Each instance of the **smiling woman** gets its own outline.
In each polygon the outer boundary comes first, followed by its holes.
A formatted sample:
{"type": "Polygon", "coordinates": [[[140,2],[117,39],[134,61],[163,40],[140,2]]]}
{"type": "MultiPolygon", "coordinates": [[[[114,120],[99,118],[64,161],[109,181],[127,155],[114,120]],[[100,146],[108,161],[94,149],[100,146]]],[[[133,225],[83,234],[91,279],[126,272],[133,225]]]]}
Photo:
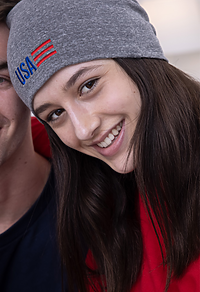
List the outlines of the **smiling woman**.
{"type": "Polygon", "coordinates": [[[8,63],[12,82],[19,95],[26,104],[45,125],[51,142],[53,160],[57,181],[58,211],[58,237],[64,268],[67,272],[69,291],[79,290],[85,292],[89,290],[115,292],[164,291],[199,292],[200,244],[199,212],[200,168],[200,84],[168,63],[164,56],[153,27],[149,22],[147,15],[135,0],[107,0],[97,1],[79,0],[71,1],[65,0],[55,1],[36,0],[32,1],[21,0],[8,16],[7,22],[10,28],[10,35],[8,45],[8,63]],[[27,57],[35,67],[31,74],[25,75],[28,68],[24,62],[27,57]],[[26,82],[22,85],[16,73],[18,66],[26,82]],[[82,241],[84,241],[89,251],[86,261],[83,252],[82,241]],[[20,25],[23,14],[24,26],[20,25]]]}
{"type": "Polygon", "coordinates": [[[132,80],[117,63],[110,59],[108,60],[98,60],[66,67],[54,74],[42,87],[36,94],[34,98],[33,105],[35,114],[42,120],[47,122],[64,143],[74,149],[100,159],[105,162],[116,171],[121,173],[133,171],[133,161],[132,156],[127,160],[128,149],[131,141],[140,111],[141,104],[139,90],[132,80]]]}

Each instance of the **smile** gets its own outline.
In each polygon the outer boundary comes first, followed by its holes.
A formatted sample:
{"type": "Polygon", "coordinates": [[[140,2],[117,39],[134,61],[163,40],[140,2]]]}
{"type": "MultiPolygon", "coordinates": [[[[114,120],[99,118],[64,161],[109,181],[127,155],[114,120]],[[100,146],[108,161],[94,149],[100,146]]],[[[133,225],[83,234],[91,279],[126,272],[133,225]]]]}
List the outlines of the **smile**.
{"type": "Polygon", "coordinates": [[[117,138],[121,130],[123,124],[121,121],[119,125],[118,125],[114,128],[113,128],[106,138],[105,137],[104,141],[101,142],[97,144],[100,148],[106,148],[110,146],[117,138]]]}

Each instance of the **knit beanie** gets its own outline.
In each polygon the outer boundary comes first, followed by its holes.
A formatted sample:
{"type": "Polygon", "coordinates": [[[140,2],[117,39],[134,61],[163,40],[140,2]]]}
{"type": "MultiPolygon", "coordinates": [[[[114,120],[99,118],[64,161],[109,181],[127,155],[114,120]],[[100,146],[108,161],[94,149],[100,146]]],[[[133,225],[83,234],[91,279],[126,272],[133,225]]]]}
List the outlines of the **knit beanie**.
{"type": "Polygon", "coordinates": [[[149,18],[143,8],[134,0],[21,0],[9,13],[7,19],[7,24],[10,29],[10,34],[8,42],[8,65],[11,81],[17,93],[27,106],[32,110],[32,103],[35,94],[50,77],[60,69],[66,66],[97,59],[114,58],[153,58],[166,60],[156,35],[155,30],[149,22],[149,18]]]}

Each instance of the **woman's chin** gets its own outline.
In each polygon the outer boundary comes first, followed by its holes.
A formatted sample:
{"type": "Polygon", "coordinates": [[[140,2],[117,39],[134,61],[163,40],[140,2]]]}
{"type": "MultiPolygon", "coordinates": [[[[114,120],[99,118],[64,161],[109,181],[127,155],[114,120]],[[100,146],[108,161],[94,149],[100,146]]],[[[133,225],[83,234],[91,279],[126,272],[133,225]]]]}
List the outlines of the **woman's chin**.
{"type": "Polygon", "coordinates": [[[114,163],[108,163],[108,164],[115,172],[123,174],[129,173],[133,171],[134,170],[133,163],[134,162],[129,161],[128,162],[121,165],[121,166],[113,164],[114,163]]]}

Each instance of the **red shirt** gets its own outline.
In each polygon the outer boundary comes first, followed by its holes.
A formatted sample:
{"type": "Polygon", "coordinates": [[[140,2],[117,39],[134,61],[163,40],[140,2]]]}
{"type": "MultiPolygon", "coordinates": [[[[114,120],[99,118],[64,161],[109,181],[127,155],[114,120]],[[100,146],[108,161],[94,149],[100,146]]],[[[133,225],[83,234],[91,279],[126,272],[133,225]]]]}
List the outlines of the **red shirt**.
{"type": "MultiPolygon", "coordinates": [[[[157,238],[154,231],[153,227],[143,205],[142,201],[140,199],[140,212],[141,226],[143,237],[144,248],[142,270],[136,284],[132,287],[131,292],[163,292],[165,287],[166,277],[166,268],[163,268],[162,263],[162,258],[160,249],[157,238]]],[[[200,292],[200,256],[196,261],[189,265],[184,274],[181,278],[177,279],[172,279],[168,292],[200,292]]],[[[34,143],[35,150],[46,157],[50,157],[50,148],[49,143],[48,136],[44,127],[36,118],[32,118],[32,131],[34,143]]],[[[86,261],[90,267],[94,267],[91,254],[89,251],[88,253],[86,261]]]]}
{"type": "MultiPolygon", "coordinates": [[[[166,277],[167,274],[166,267],[164,269],[162,263],[162,258],[160,249],[157,238],[154,231],[153,227],[147,214],[146,214],[144,206],[140,199],[140,211],[141,225],[143,237],[144,249],[142,269],[141,274],[136,283],[132,288],[131,292],[140,292],[144,291],[153,292],[163,292],[165,287],[166,277]]],[[[171,283],[169,287],[168,292],[200,292],[200,256],[196,261],[189,265],[184,274],[180,279],[172,279],[171,283]]]]}
{"type": "Polygon", "coordinates": [[[44,126],[44,125],[39,122],[35,117],[31,117],[31,121],[32,133],[34,147],[35,151],[43,156],[48,158],[51,156],[49,140],[48,135],[44,126]]]}
{"type": "MultiPolygon", "coordinates": [[[[140,212],[141,228],[143,236],[143,242],[144,246],[143,257],[142,269],[140,275],[137,280],[134,286],[132,287],[131,292],[164,292],[166,281],[167,272],[166,267],[163,267],[162,262],[162,257],[159,244],[152,225],[148,215],[141,200],[140,201],[140,212]]],[[[191,263],[187,269],[182,277],[178,279],[172,279],[169,287],[168,292],[200,292],[200,256],[195,262],[191,263]]],[[[86,262],[90,268],[96,268],[92,256],[90,251],[87,256],[86,262]]],[[[91,287],[90,287],[89,291],[93,291],[91,287]]]]}

